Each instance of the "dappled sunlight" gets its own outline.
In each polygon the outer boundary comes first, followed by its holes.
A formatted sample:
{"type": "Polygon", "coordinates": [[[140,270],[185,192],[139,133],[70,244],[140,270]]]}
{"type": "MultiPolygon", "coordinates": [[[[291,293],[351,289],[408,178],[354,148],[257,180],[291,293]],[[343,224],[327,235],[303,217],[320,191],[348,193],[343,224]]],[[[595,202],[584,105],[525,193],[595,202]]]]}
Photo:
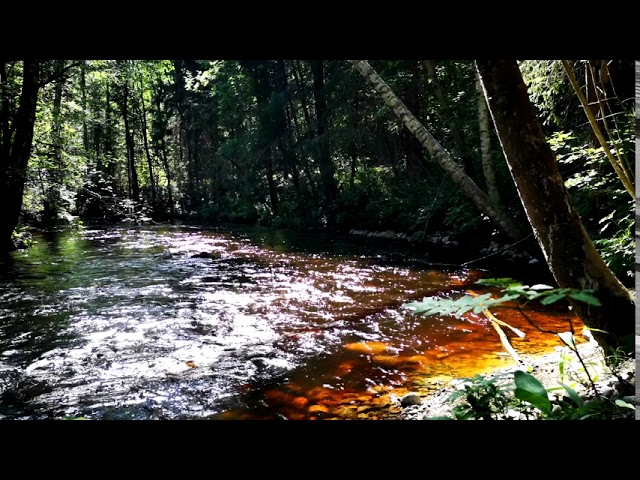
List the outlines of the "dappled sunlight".
{"type": "MultiPolygon", "coordinates": [[[[34,257],[17,253],[19,275],[1,282],[0,368],[16,376],[14,389],[26,388],[17,405],[0,404],[0,415],[12,418],[45,418],[76,414],[94,418],[374,419],[387,417],[396,410],[396,399],[409,391],[428,392],[445,379],[513,361],[502,353],[500,342],[484,315],[468,313],[461,317],[418,317],[402,305],[430,295],[459,295],[483,274],[472,269],[451,271],[420,268],[376,254],[332,254],[267,248],[245,235],[177,229],[97,229],[61,235],[63,246],[72,235],[75,248],[56,255],[55,240],[49,239],[46,256],[36,247],[34,257]],[[53,284],[48,276],[69,275],[53,284]]],[[[495,316],[528,334],[525,339],[512,338],[515,348],[523,352],[545,351],[558,344],[555,336],[538,332],[517,312],[495,309],[495,316]]],[[[541,312],[529,311],[530,318],[549,329],[567,330],[570,317],[565,310],[548,308],[541,312]]]]}

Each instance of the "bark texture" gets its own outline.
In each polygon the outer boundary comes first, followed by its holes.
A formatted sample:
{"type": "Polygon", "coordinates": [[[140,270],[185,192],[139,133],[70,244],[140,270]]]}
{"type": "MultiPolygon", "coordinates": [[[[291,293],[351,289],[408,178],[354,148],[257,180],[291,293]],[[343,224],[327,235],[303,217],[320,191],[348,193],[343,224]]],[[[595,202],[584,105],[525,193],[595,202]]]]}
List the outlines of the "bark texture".
{"type": "Polygon", "coordinates": [[[8,109],[9,102],[3,75],[1,128],[2,136],[0,155],[0,221],[0,251],[8,251],[14,248],[11,236],[18,223],[21,210],[28,163],[32,145],[38,92],[40,87],[40,61],[29,60],[24,62],[23,71],[22,88],[18,107],[14,117],[8,109]]]}
{"type": "Polygon", "coordinates": [[[591,289],[602,304],[601,308],[577,301],[572,301],[574,310],[587,327],[594,328],[593,335],[606,352],[610,353],[617,347],[628,347],[626,340],[633,337],[635,321],[633,297],[611,271],[596,250],[571,202],[558,168],[554,154],[547,142],[528,95],[527,89],[516,61],[510,60],[477,60],[476,65],[481,78],[486,99],[513,179],[535,235],[557,284],[562,288],[591,289]]]}
{"type": "Polygon", "coordinates": [[[496,205],[500,205],[501,201],[499,191],[497,187],[493,162],[491,152],[490,129],[491,124],[489,112],[479,77],[476,72],[476,89],[478,96],[478,114],[481,154],[484,177],[488,195],[492,202],[496,205]]]}

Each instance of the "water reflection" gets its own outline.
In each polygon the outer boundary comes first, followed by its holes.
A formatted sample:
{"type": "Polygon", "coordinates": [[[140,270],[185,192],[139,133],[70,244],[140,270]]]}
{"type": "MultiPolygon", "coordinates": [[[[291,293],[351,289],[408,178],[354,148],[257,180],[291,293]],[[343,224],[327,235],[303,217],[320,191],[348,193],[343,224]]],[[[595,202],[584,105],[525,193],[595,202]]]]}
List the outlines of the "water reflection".
{"type": "MultiPolygon", "coordinates": [[[[173,228],[150,229],[97,229],[39,237],[30,251],[12,253],[12,264],[0,274],[0,416],[7,418],[45,418],[80,415],[90,418],[154,419],[159,418],[266,418],[312,419],[327,418],[384,418],[391,412],[394,398],[410,390],[426,392],[440,379],[467,373],[472,369],[510,362],[499,355],[501,344],[482,316],[460,318],[418,318],[400,308],[402,303],[429,295],[456,295],[484,274],[473,270],[433,270],[392,252],[384,254],[317,235],[291,235],[281,231],[245,230],[234,233],[173,228]]],[[[528,333],[516,348],[548,348],[555,339],[543,338],[514,313],[500,318],[528,333]]],[[[567,313],[558,308],[529,314],[549,329],[567,330],[567,313]]]]}

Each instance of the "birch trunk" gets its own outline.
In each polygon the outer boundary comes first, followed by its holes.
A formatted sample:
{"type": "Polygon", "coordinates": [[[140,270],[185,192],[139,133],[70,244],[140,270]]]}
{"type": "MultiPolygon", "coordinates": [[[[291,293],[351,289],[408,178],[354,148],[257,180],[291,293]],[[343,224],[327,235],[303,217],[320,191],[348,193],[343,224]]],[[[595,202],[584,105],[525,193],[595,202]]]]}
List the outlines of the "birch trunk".
{"type": "Polygon", "coordinates": [[[365,60],[351,60],[352,64],[367,80],[380,95],[385,102],[416,137],[425,149],[429,151],[433,157],[459,187],[463,194],[472,201],[479,211],[485,214],[513,240],[519,240],[523,238],[522,232],[512,219],[508,217],[495,206],[488,197],[452,158],[450,154],[445,150],[406,107],[403,103],[365,60]]]}
{"type": "Polygon", "coordinates": [[[501,201],[496,181],[491,152],[490,131],[490,123],[489,112],[478,74],[476,73],[475,83],[478,96],[478,114],[481,152],[483,170],[488,196],[495,205],[501,205],[501,201]]]}

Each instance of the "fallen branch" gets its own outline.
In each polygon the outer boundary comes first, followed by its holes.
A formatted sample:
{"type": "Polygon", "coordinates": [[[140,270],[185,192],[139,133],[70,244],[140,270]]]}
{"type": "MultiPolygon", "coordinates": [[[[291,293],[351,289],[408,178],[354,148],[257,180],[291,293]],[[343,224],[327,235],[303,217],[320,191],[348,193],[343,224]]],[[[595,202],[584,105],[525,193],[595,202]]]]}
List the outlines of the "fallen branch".
{"type": "MultiPolygon", "coordinates": [[[[503,322],[498,319],[487,309],[483,310],[483,314],[490,320],[491,324],[496,331],[505,349],[518,365],[524,365],[524,363],[510,343],[507,336],[502,329],[501,325],[509,328],[521,338],[525,337],[525,334],[504,322],[503,322]]],[[[466,291],[470,296],[477,297],[476,293],[472,291],[466,291]]]]}
{"type": "Polygon", "coordinates": [[[489,310],[484,310],[483,312],[490,320],[492,325],[496,331],[504,347],[518,365],[524,365],[524,362],[520,358],[515,349],[511,345],[506,335],[500,326],[498,322],[503,323],[493,316],[489,310]]]}
{"type": "MultiPolygon", "coordinates": [[[[525,338],[525,333],[514,327],[500,320],[493,315],[489,310],[485,309],[483,312],[490,320],[496,323],[501,326],[508,328],[516,334],[520,338],[525,338]]],[[[465,293],[474,297],[478,297],[478,294],[470,290],[465,293]]]]}

